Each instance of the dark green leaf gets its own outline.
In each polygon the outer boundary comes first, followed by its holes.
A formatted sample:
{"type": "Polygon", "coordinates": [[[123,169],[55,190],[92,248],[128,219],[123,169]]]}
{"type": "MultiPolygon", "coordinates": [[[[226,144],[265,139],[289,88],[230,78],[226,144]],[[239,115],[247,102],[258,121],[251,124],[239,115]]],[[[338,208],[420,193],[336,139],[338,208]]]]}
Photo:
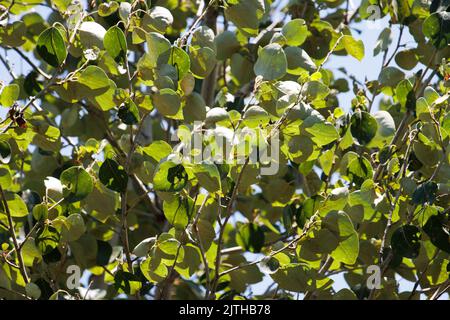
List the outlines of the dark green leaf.
{"type": "Polygon", "coordinates": [[[49,253],[55,249],[58,246],[60,238],[60,235],[57,230],[53,227],[49,225],[45,225],[43,228],[39,229],[35,242],[37,246],[44,255],[49,253]]]}
{"type": "Polygon", "coordinates": [[[188,176],[182,164],[177,164],[171,161],[161,163],[157,168],[153,180],[153,185],[155,190],[159,191],[170,192],[174,192],[179,191],[184,188],[188,180],[188,176]]]}
{"type": "Polygon", "coordinates": [[[377,132],[378,126],[376,119],[368,113],[364,111],[360,112],[356,112],[352,115],[351,120],[351,127],[350,127],[352,135],[361,145],[365,145],[369,143],[375,136],[377,132]]]}
{"type": "Polygon", "coordinates": [[[245,251],[249,251],[255,253],[260,252],[264,245],[265,237],[263,229],[259,226],[253,223],[248,223],[240,226],[236,234],[236,240],[237,244],[241,246],[245,251]]]}
{"type": "Polygon", "coordinates": [[[430,238],[431,242],[438,248],[450,254],[450,238],[449,223],[449,219],[442,214],[438,215],[434,215],[429,218],[423,229],[430,238]]]}
{"type": "Polygon", "coordinates": [[[408,225],[404,225],[394,231],[391,240],[391,246],[395,254],[404,257],[413,259],[419,255],[420,247],[420,230],[416,226],[408,225]]]}
{"type": "Polygon", "coordinates": [[[36,49],[41,58],[50,65],[54,67],[59,67],[65,60],[67,55],[67,51],[63,36],[62,36],[60,31],[55,27],[50,27],[44,31],[40,34],[37,42],[36,49]]]}
{"type": "Polygon", "coordinates": [[[126,190],[128,182],[128,176],[126,172],[122,166],[118,164],[115,160],[111,159],[106,159],[101,166],[99,170],[99,178],[102,183],[108,188],[115,191],[119,192],[123,192],[126,190]]]}
{"type": "Polygon", "coordinates": [[[127,100],[119,109],[118,113],[118,117],[122,120],[122,122],[128,125],[133,125],[139,123],[140,119],[139,111],[135,103],[131,100],[127,100]]]}
{"type": "Polygon", "coordinates": [[[435,182],[429,181],[430,182],[426,182],[418,187],[414,192],[412,196],[412,200],[414,204],[418,204],[433,203],[436,197],[436,193],[438,188],[437,184],[435,182]]]}

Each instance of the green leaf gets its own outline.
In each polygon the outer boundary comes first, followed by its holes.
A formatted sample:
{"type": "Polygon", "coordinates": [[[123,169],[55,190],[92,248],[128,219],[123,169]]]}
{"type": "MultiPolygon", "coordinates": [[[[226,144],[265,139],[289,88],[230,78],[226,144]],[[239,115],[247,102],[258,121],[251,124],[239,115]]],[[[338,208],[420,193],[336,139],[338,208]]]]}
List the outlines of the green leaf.
{"type": "Polygon", "coordinates": [[[266,126],[270,119],[268,112],[261,107],[259,106],[250,106],[246,111],[243,116],[244,121],[246,125],[250,128],[254,128],[260,126],[266,126]]]}
{"type": "MultiPolygon", "coordinates": [[[[321,122],[317,122],[310,126],[305,128],[305,131],[312,134],[311,140],[318,146],[322,146],[327,145],[335,141],[340,137],[336,129],[332,124],[328,123],[321,122]]],[[[305,121],[304,124],[306,123],[308,121],[305,121]]]]}
{"type": "Polygon", "coordinates": [[[207,77],[211,73],[214,68],[216,64],[215,53],[211,48],[205,47],[196,49],[192,48],[189,53],[190,61],[190,66],[192,74],[196,77],[202,79],[207,77]]]}
{"type": "Polygon", "coordinates": [[[83,168],[79,166],[75,167],[72,167],[65,170],[61,173],[60,180],[63,186],[63,195],[66,201],[71,202],[76,202],[81,200],[88,196],[93,190],[93,182],[91,177],[87,171],[83,168]]]}
{"type": "Polygon", "coordinates": [[[161,33],[165,33],[168,27],[172,24],[174,20],[172,14],[167,8],[159,6],[154,6],[149,10],[148,15],[144,15],[143,23],[153,30],[161,33]]]}
{"type": "Polygon", "coordinates": [[[195,48],[208,47],[210,48],[214,51],[216,51],[214,40],[215,37],[214,32],[212,29],[206,26],[201,26],[197,28],[196,28],[192,34],[191,41],[190,45],[195,48]]]}
{"type": "Polygon", "coordinates": [[[432,40],[433,45],[438,49],[442,49],[446,47],[450,41],[450,18],[448,12],[444,11],[439,12],[435,12],[425,19],[422,26],[422,30],[424,35],[432,40]]]}
{"type": "Polygon", "coordinates": [[[254,223],[248,223],[246,224],[242,224],[238,229],[236,235],[236,243],[242,247],[245,251],[249,251],[255,253],[259,253],[264,246],[265,238],[264,232],[262,228],[254,223]]]}
{"type": "Polygon", "coordinates": [[[314,282],[314,276],[312,270],[308,266],[298,263],[294,263],[279,268],[276,272],[270,275],[273,280],[279,285],[280,289],[296,292],[303,292],[307,291],[311,289],[315,289],[314,282]]]}
{"type": "Polygon", "coordinates": [[[379,73],[378,81],[384,86],[395,87],[400,81],[404,79],[405,75],[402,71],[395,67],[391,67],[389,66],[384,68],[383,68],[380,74],[379,73]]]}
{"type": "Polygon", "coordinates": [[[413,259],[418,257],[420,249],[420,230],[416,226],[410,225],[404,225],[395,230],[392,235],[391,242],[391,246],[395,254],[404,257],[413,259]]]}
{"type": "Polygon", "coordinates": [[[168,61],[168,63],[172,65],[176,68],[178,75],[178,79],[180,80],[184,78],[186,74],[188,74],[190,70],[190,57],[185,51],[178,47],[174,46],[173,45],[170,51],[170,57],[168,61]]]}
{"type": "Polygon", "coordinates": [[[414,49],[409,49],[398,52],[395,57],[395,61],[400,67],[404,69],[409,70],[413,69],[417,64],[418,62],[418,58],[414,49]]]}
{"type": "Polygon", "coordinates": [[[38,221],[43,221],[48,218],[48,210],[47,205],[43,204],[38,204],[34,206],[32,212],[34,219],[38,221]]]}
{"type": "MultiPolygon", "coordinates": [[[[2,24],[2,28],[0,28],[0,42],[2,46],[19,47],[26,42],[26,38],[27,28],[25,24],[21,21],[16,21],[6,25],[2,24]]],[[[6,19],[2,19],[2,22],[5,22],[6,19]]],[[[6,11],[1,11],[4,13],[6,11]]]]}
{"type": "Polygon", "coordinates": [[[39,286],[34,283],[30,282],[25,286],[25,289],[27,296],[37,300],[41,295],[41,291],[39,287],[39,286]]]}
{"type": "Polygon", "coordinates": [[[374,138],[376,134],[378,129],[378,125],[376,119],[367,112],[363,111],[358,111],[353,114],[351,118],[351,125],[350,127],[352,136],[357,140],[360,145],[366,145],[374,138]]]}
{"type": "MultiPolygon", "coordinates": [[[[18,217],[18,218],[27,216],[28,215],[28,211],[27,207],[25,203],[21,197],[15,193],[4,191],[5,195],[5,197],[9,210],[12,217],[18,217]]],[[[6,214],[6,209],[4,206],[3,201],[0,201],[0,212],[6,214]]]]}
{"type": "Polygon", "coordinates": [[[156,191],[173,192],[180,191],[186,185],[188,180],[188,176],[183,166],[184,165],[174,163],[173,161],[165,161],[167,162],[160,163],[156,169],[155,174],[153,180],[153,186],[156,191]]]}
{"type": "Polygon", "coordinates": [[[170,201],[164,201],[163,208],[164,214],[170,224],[179,229],[185,229],[189,222],[193,213],[193,202],[190,198],[186,198],[174,197],[174,199],[170,201]]]}
{"type": "Polygon", "coordinates": [[[313,72],[318,68],[314,62],[304,49],[296,47],[286,47],[284,50],[286,56],[287,62],[287,72],[294,75],[301,75],[305,71],[309,72],[313,72]]]}
{"type": "Polygon", "coordinates": [[[51,252],[58,246],[60,238],[60,234],[55,227],[49,225],[45,225],[44,227],[40,229],[37,233],[37,238],[36,236],[35,242],[37,246],[42,253],[44,255],[45,255],[51,252]]]}
{"type": "Polygon", "coordinates": [[[106,111],[116,107],[117,103],[115,99],[116,91],[117,87],[114,81],[108,79],[109,83],[109,88],[103,87],[99,89],[101,93],[94,95],[89,95],[92,92],[88,92],[88,98],[91,103],[101,110],[106,111]]]}
{"type": "Polygon", "coordinates": [[[119,4],[115,1],[111,1],[106,3],[101,3],[98,8],[98,12],[99,16],[104,17],[109,16],[115,12],[119,9],[119,4]]]}
{"type": "Polygon", "coordinates": [[[359,253],[359,241],[358,234],[355,230],[352,221],[346,213],[342,211],[332,211],[323,219],[322,226],[330,231],[338,241],[338,247],[332,251],[330,255],[337,261],[351,265],[355,263],[359,253]]]}
{"type": "Polygon", "coordinates": [[[119,293],[123,293],[127,294],[132,295],[136,294],[141,288],[142,284],[139,277],[136,275],[132,273],[120,270],[118,270],[115,275],[114,278],[114,286],[118,291],[119,293]]]}
{"type": "Polygon", "coordinates": [[[117,62],[122,64],[126,63],[127,55],[127,44],[125,36],[122,30],[116,26],[112,26],[106,33],[103,40],[104,47],[110,56],[117,62]]]}
{"type": "Polygon", "coordinates": [[[69,215],[64,221],[63,226],[62,224],[61,237],[62,241],[75,241],[79,239],[85,232],[86,231],[86,227],[83,218],[80,214],[76,213],[69,215]]]}
{"type": "Polygon", "coordinates": [[[198,268],[201,263],[201,259],[199,251],[197,248],[190,244],[183,246],[184,254],[183,260],[177,263],[174,269],[184,277],[189,278],[195,274],[198,268]]]}
{"type": "Polygon", "coordinates": [[[206,117],[205,122],[209,124],[213,124],[219,122],[229,122],[230,120],[230,116],[228,112],[223,108],[219,107],[214,107],[216,108],[212,108],[206,113],[206,117]]]}
{"type": "Polygon", "coordinates": [[[65,44],[64,39],[57,27],[50,27],[41,33],[38,38],[36,46],[36,50],[39,55],[45,62],[54,67],[58,67],[65,61],[67,54],[67,49],[65,44]]]}
{"type": "Polygon", "coordinates": [[[139,111],[135,103],[130,99],[129,99],[120,107],[118,112],[118,116],[122,121],[124,123],[128,125],[133,125],[139,123],[140,119],[139,111]]]}
{"type": "Polygon", "coordinates": [[[367,146],[369,148],[377,147],[382,148],[385,144],[390,142],[391,139],[395,133],[396,128],[395,127],[395,122],[391,115],[386,111],[376,111],[373,116],[377,122],[377,126],[378,126],[376,134],[374,138],[370,142],[367,146]]]}
{"type": "Polygon", "coordinates": [[[262,0],[235,0],[237,1],[227,2],[230,4],[225,7],[225,15],[226,19],[232,22],[244,35],[248,37],[255,36],[258,34],[258,30],[260,19],[262,18],[265,11],[265,2],[262,0]]]}
{"type": "Polygon", "coordinates": [[[10,162],[12,152],[11,149],[10,144],[6,141],[1,141],[0,139],[0,162],[4,164],[6,164],[10,162]]]}
{"type": "Polygon", "coordinates": [[[287,61],[286,56],[282,48],[279,44],[272,43],[259,50],[258,54],[258,58],[254,66],[254,71],[257,76],[262,76],[266,80],[276,80],[282,77],[286,74],[287,68],[287,61]]]}
{"type": "Polygon", "coordinates": [[[151,237],[143,240],[133,249],[132,253],[137,256],[139,257],[143,257],[147,255],[150,250],[154,245],[156,242],[156,237],[151,237]]]}
{"type": "Polygon", "coordinates": [[[172,151],[172,147],[166,142],[162,140],[152,142],[149,146],[143,148],[142,150],[156,161],[159,162],[164,158],[168,156],[172,151]]]}
{"type": "Polygon", "coordinates": [[[281,32],[286,39],[287,45],[292,46],[298,46],[302,45],[305,41],[307,37],[308,28],[307,28],[305,20],[301,19],[293,19],[284,25],[281,32]]]}
{"type": "Polygon", "coordinates": [[[426,203],[430,203],[431,204],[435,201],[438,188],[437,184],[436,183],[432,181],[428,181],[418,187],[414,192],[412,196],[412,202],[417,205],[422,205],[426,203]]]}
{"type": "Polygon", "coordinates": [[[377,41],[376,45],[374,49],[374,56],[376,56],[381,52],[383,52],[387,50],[392,41],[391,30],[390,28],[385,28],[380,34],[377,41]]]}
{"type": "Polygon", "coordinates": [[[183,108],[183,113],[184,121],[191,123],[195,121],[202,121],[206,119],[206,106],[205,102],[203,98],[200,94],[196,92],[192,92],[189,96],[185,96],[185,101],[184,99],[185,104],[183,108]]]}
{"type": "Polygon", "coordinates": [[[203,247],[205,251],[209,250],[215,238],[216,233],[214,227],[211,222],[200,218],[197,221],[198,236],[198,238],[196,232],[194,235],[197,241],[202,243],[203,247]]]}
{"type": "Polygon", "coordinates": [[[347,167],[346,174],[351,180],[354,183],[358,185],[362,185],[367,179],[371,179],[373,174],[373,169],[369,160],[362,156],[361,157],[357,157],[349,162],[347,167]]]}
{"type": "Polygon", "coordinates": [[[167,88],[161,90],[157,93],[152,96],[152,102],[156,109],[164,116],[175,116],[178,112],[180,110],[181,104],[180,96],[174,90],[167,88]]]}
{"type": "Polygon", "coordinates": [[[208,163],[202,163],[193,165],[193,171],[195,175],[199,182],[199,185],[208,191],[212,193],[221,190],[221,181],[219,171],[217,165],[208,163]]]}
{"type": "Polygon", "coordinates": [[[106,159],[102,164],[99,170],[99,178],[103,185],[112,190],[119,192],[123,192],[126,190],[128,182],[128,176],[124,168],[120,165],[113,159],[106,159]]]}
{"type": "Polygon", "coordinates": [[[8,85],[4,87],[3,88],[0,94],[0,104],[4,107],[10,107],[18,100],[20,91],[20,87],[16,84],[13,83],[8,85]]]}
{"type": "Polygon", "coordinates": [[[142,273],[146,279],[153,283],[162,281],[167,277],[168,271],[167,267],[163,264],[162,264],[160,259],[148,257],[148,258],[143,261],[140,266],[140,269],[142,273]]]}
{"type": "Polygon", "coordinates": [[[349,35],[344,35],[341,41],[344,47],[348,54],[360,61],[364,58],[364,44],[362,40],[357,40],[353,38],[353,37],[349,35]]]}
{"type": "Polygon", "coordinates": [[[322,83],[318,81],[310,81],[306,83],[305,84],[302,89],[302,93],[306,96],[308,100],[312,101],[317,100],[321,100],[325,99],[328,95],[330,91],[330,90],[327,86],[322,83]]]}
{"type": "Polygon", "coordinates": [[[148,53],[143,55],[139,62],[143,63],[145,60],[148,67],[156,67],[159,57],[166,53],[166,52],[170,52],[171,47],[171,43],[162,35],[158,33],[154,32],[149,32],[151,33],[146,34],[146,38],[147,44],[149,51],[148,53]]]}
{"type": "Polygon", "coordinates": [[[396,97],[401,106],[406,106],[407,103],[409,98],[410,92],[414,91],[413,90],[413,86],[411,83],[408,79],[403,79],[405,80],[402,80],[396,85],[395,90],[396,97]]]}
{"type": "Polygon", "coordinates": [[[432,215],[427,221],[423,229],[430,239],[431,243],[441,250],[442,250],[450,254],[450,236],[448,230],[448,219],[442,214],[437,215],[432,215]]]}
{"type": "Polygon", "coordinates": [[[106,92],[110,87],[110,81],[104,70],[97,66],[90,65],[79,74],[77,83],[82,85],[81,92],[78,92],[86,96],[90,97],[93,96],[97,96],[106,92]]]}
{"type": "Polygon", "coordinates": [[[25,265],[29,267],[31,267],[36,263],[37,263],[41,262],[43,257],[42,256],[41,252],[37,246],[36,245],[35,240],[33,237],[29,237],[25,242],[21,244],[22,246],[22,253],[24,260],[25,265]]]}
{"type": "Polygon", "coordinates": [[[214,40],[217,50],[217,54],[216,58],[219,60],[225,60],[230,58],[234,53],[239,52],[240,44],[235,33],[226,29],[225,31],[217,35],[214,40]]]}
{"type": "Polygon", "coordinates": [[[12,182],[12,178],[11,175],[10,170],[4,167],[0,167],[0,185],[1,185],[3,189],[7,189],[11,186],[12,182]]]}

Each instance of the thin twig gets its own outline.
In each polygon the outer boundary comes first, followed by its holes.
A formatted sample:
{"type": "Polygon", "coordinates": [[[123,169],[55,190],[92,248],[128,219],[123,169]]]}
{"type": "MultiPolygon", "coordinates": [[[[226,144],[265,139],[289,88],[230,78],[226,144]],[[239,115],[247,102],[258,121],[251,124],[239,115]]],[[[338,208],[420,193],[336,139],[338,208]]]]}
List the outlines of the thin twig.
{"type": "Polygon", "coordinates": [[[11,235],[13,241],[13,245],[16,252],[20,268],[20,271],[25,283],[29,283],[29,279],[27,273],[26,268],[19,245],[17,239],[15,231],[14,223],[12,217],[6,197],[3,189],[0,184],[0,193],[7,218],[11,235]]]}

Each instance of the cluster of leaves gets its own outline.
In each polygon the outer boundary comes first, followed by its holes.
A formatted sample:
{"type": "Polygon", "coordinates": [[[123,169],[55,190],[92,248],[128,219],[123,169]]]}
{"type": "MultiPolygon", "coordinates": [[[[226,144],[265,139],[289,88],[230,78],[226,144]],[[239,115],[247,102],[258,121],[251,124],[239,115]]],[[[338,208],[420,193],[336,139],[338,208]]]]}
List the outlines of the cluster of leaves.
{"type": "Polygon", "coordinates": [[[242,0],[177,1],[173,0],[91,1],[87,4],[68,0],[0,0],[0,45],[4,49],[1,61],[13,80],[0,83],[0,105],[8,112],[0,126],[0,297],[37,299],[80,298],[194,299],[295,298],[299,292],[306,299],[380,299],[437,298],[449,290],[450,218],[450,147],[449,79],[450,1],[363,0],[356,12],[349,12],[347,0],[298,1],[242,0]],[[325,67],[334,54],[361,62],[366,51],[353,26],[370,17],[373,6],[390,22],[381,33],[373,54],[384,56],[378,79],[361,83],[344,70],[341,79],[325,67]],[[179,155],[200,131],[205,133],[204,145],[217,145],[221,138],[247,147],[246,162],[190,162],[179,155]],[[277,132],[279,172],[271,176],[260,174],[267,162],[250,163],[250,152],[259,146],[235,140],[234,133],[242,129],[256,130],[268,147],[277,132]],[[89,274],[89,289],[68,287],[71,265],[89,274]],[[367,267],[376,265],[381,268],[381,288],[367,287],[367,267]],[[12,54],[32,69],[28,74],[18,74],[6,56],[12,54]],[[338,96],[352,85],[354,97],[350,106],[340,106],[338,96]],[[335,291],[331,275],[342,274],[349,288],[335,291]],[[396,280],[400,277],[415,283],[413,291],[401,291],[396,280]],[[264,280],[268,287],[264,294],[253,295],[251,286],[264,280]],[[416,43],[405,47],[401,41],[403,30],[409,30],[416,43]],[[401,29],[397,45],[392,44],[391,29],[395,25],[401,29]],[[182,143],[171,141],[175,130],[182,143]],[[39,8],[44,8],[51,13],[44,18],[39,8]]]}

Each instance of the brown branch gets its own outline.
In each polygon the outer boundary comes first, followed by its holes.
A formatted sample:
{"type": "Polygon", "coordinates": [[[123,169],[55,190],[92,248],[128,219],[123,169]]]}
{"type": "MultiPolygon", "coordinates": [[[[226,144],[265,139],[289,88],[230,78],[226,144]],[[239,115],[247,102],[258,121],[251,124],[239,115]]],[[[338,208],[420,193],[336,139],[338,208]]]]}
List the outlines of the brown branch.
{"type": "Polygon", "coordinates": [[[19,264],[20,269],[19,269],[22,276],[26,284],[30,281],[29,280],[27,273],[25,264],[22,255],[21,249],[19,246],[16,235],[15,231],[14,224],[12,217],[6,198],[3,188],[2,188],[0,184],[0,193],[7,218],[11,235],[13,241],[13,245],[16,252],[19,264]]]}
{"type": "MultiPolygon", "coordinates": [[[[207,106],[212,107],[214,103],[216,83],[217,82],[218,72],[219,69],[218,64],[216,64],[210,74],[203,80],[201,90],[201,94],[204,99],[207,106]]],[[[218,12],[216,8],[212,6],[208,5],[207,10],[206,8],[205,23],[206,25],[213,30],[214,34],[217,34],[217,20],[218,12]]],[[[211,4],[215,0],[211,0],[211,4]]]]}
{"type": "MultiPolygon", "coordinates": [[[[231,216],[233,205],[238,193],[239,186],[241,182],[244,171],[249,162],[250,158],[248,156],[239,174],[233,189],[231,197],[227,205],[226,212],[226,216],[223,223],[222,223],[220,228],[217,249],[215,265],[215,274],[210,293],[210,297],[213,298],[215,293],[217,289],[218,282],[220,277],[220,272],[221,252],[223,244],[223,239],[225,228],[231,216]]],[[[220,223],[220,216],[219,218],[219,225],[220,223]]]]}

